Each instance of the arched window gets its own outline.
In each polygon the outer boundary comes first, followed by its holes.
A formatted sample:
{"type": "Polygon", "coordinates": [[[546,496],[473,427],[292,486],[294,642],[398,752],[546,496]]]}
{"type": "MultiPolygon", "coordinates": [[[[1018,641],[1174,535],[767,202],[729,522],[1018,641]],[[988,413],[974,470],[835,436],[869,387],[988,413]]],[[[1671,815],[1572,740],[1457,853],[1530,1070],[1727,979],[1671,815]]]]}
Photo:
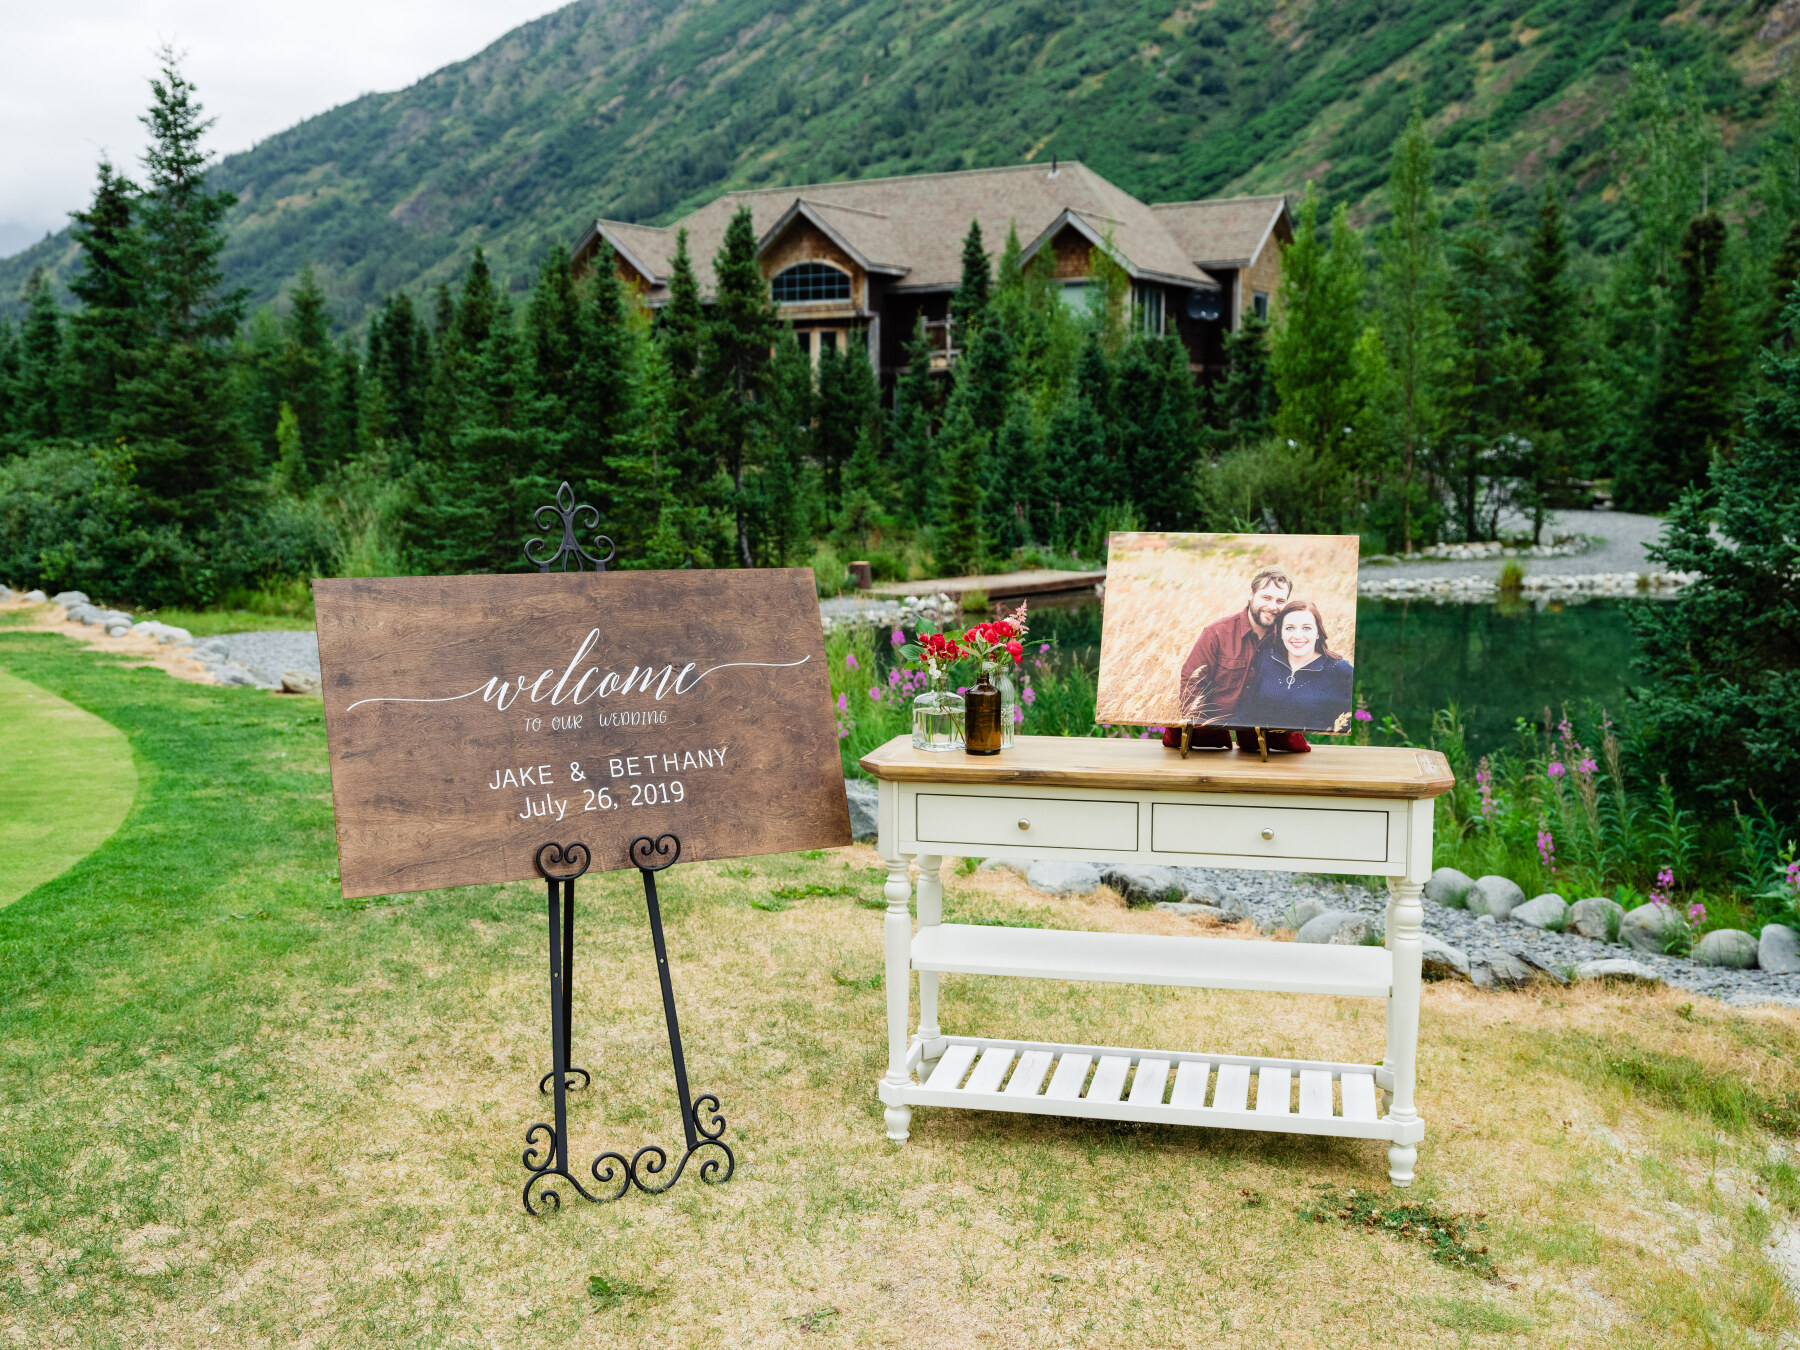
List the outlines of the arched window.
{"type": "Polygon", "coordinates": [[[817,262],[804,262],[788,268],[774,277],[771,283],[772,297],[776,303],[803,303],[829,301],[846,301],[850,299],[850,276],[839,269],[817,262]]]}

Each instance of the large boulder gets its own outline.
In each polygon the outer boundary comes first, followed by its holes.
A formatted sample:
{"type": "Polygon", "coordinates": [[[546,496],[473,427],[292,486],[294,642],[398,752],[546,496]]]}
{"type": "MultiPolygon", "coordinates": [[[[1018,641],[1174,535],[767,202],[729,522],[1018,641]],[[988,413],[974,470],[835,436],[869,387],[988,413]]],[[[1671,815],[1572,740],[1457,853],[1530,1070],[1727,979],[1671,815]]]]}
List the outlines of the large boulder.
{"type": "Polygon", "coordinates": [[[1428,933],[1421,934],[1421,973],[1427,979],[1471,978],[1470,958],[1465,952],[1428,933]]]}
{"type": "Polygon", "coordinates": [[[1594,940],[1608,942],[1616,940],[1625,911],[1617,902],[1605,897],[1589,897],[1576,902],[1570,909],[1567,931],[1594,940]]]}
{"type": "Polygon", "coordinates": [[[1369,932],[1369,925],[1366,916],[1348,912],[1328,911],[1309,920],[1296,934],[1295,942],[1334,945],[1360,945],[1369,932]]]}
{"type": "Polygon", "coordinates": [[[1645,903],[1625,913],[1620,923],[1619,940],[1633,950],[1649,954],[1663,954],[1677,921],[1668,906],[1655,903],[1645,903]]]}
{"type": "Polygon", "coordinates": [[[1423,888],[1423,898],[1445,907],[1466,908],[1468,893],[1475,883],[1473,878],[1453,867],[1442,867],[1435,870],[1423,888]]]}
{"type": "Polygon", "coordinates": [[[1783,974],[1800,974],[1800,933],[1786,924],[1771,923],[1762,928],[1758,948],[1758,966],[1765,972],[1783,974]]]}
{"type": "Polygon", "coordinates": [[[1101,872],[1101,881],[1115,890],[1133,907],[1147,907],[1162,902],[1181,902],[1187,898],[1185,885],[1178,869],[1173,867],[1128,864],[1106,866],[1101,872]]]}
{"type": "Polygon", "coordinates": [[[1565,927],[1569,914],[1569,907],[1560,896],[1553,893],[1546,893],[1514,908],[1509,916],[1512,920],[1538,929],[1560,931],[1565,927]]]}
{"type": "Polygon", "coordinates": [[[1641,962],[1621,957],[1613,957],[1587,961],[1576,965],[1575,974],[1578,979],[1629,980],[1648,982],[1661,982],[1661,976],[1655,969],[1641,962]]]}
{"type": "Polygon", "coordinates": [[[1296,903],[1289,917],[1293,929],[1298,932],[1314,919],[1328,912],[1328,907],[1316,899],[1308,898],[1296,903]]]}
{"type": "Polygon", "coordinates": [[[187,644],[193,642],[193,636],[190,631],[184,628],[151,620],[144,620],[133,625],[131,631],[136,636],[149,637],[166,644],[187,644]]]}
{"type": "Polygon", "coordinates": [[[1100,869],[1092,864],[1083,862],[1041,859],[1031,863],[1026,875],[1026,882],[1032,889],[1051,894],[1066,895],[1087,894],[1102,885],[1100,869]]]}
{"type": "Polygon", "coordinates": [[[865,780],[845,778],[845,786],[852,837],[859,841],[876,839],[878,832],[878,814],[879,792],[876,785],[865,780]]]}
{"type": "Polygon", "coordinates": [[[1538,977],[1538,971],[1515,955],[1503,950],[1490,950],[1471,957],[1471,981],[1478,987],[1510,986],[1514,987],[1528,984],[1538,977]]]}
{"type": "Polygon", "coordinates": [[[283,672],[280,689],[285,693],[316,697],[322,697],[322,686],[320,672],[289,669],[283,672]]]}
{"type": "Polygon", "coordinates": [[[30,603],[37,604],[45,603],[48,598],[42,589],[33,589],[25,594],[25,600],[30,603]]]}
{"type": "Polygon", "coordinates": [[[1525,901],[1524,891],[1517,884],[1502,876],[1488,875],[1477,880],[1467,894],[1467,908],[1477,916],[1487,914],[1498,920],[1506,920],[1514,909],[1525,901]]]}
{"type": "Polygon", "coordinates": [[[50,598],[51,603],[67,608],[77,605],[85,605],[89,603],[89,598],[85,593],[78,591],[67,591],[58,593],[50,598]]]}
{"type": "Polygon", "coordinates": [[[1693,948],[1692,957],[1700,965],[1738,969],[1747,969],[1756,966],[1758,957],[1758,939],[1747,931],[1732,929],[1719,929],[1705,935],[1693,948]]]}

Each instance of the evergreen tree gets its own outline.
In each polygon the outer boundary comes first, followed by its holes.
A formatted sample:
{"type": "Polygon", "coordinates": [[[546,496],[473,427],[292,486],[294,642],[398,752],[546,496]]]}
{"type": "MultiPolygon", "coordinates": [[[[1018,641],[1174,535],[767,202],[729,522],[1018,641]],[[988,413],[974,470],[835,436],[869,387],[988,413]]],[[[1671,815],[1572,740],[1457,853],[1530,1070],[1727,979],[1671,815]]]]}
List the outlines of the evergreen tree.
{"type": "Polygon", "coordinates": [[[807,459],[816,402],[811,363],[800,350],[792,330],[777,323],[773,336],[774,358],[764,366],[763,406],[754,420],[746,424],[753,437],[746,456],[746,484],[740,492],[740,537],[754,566],[790,566],[803,562],[810,552],[809,530],[814,514],[815,483],[811,480],[807,459]]]}
{"type": "Polygon", "coordinates": [[[1188,530],[1196,527],[1199,511],[1196,489],[1200,444],[1195,393],[1186,350],[1178,337],[1138,335],[1128,341],[1122,353],[1115,381],[1114,402],[1125,464],[1124,491],[1142,528],[1157,530],[1188,530]]]}
{"type": "Polygon", "coordinates": [[[1299,210],[1294,241],[1284,252],[1280,312],[1271,361],[1277,398],[1276,433],[1320,455],[1342,461],[1366,410],[1367,377],[1358,353],[1364,274],[1360,240],[1349,226],[1343,204],[1335,208],[1328,232],[1320,228],[1318,192],[1309,182],[1299,210]]]}
{"type": "Polygon", "coordinates": [[[1060,549],[1072,551],[1080,547],[1088,530],[1108,503],[1098,489],[1107,479],[1105,428],[1091,402],[1078,386],[1066,387],[1063,398],[1046,431],[1044,457],[1045,502],[1039,513],[1050,540],[1060,549]]]}
{"type": "Polygon", "coordinates": [[[1568,492],[1587,433],[1592,404],[1583,349],[1583,318],[1570,268],[1568,220],[1554,182],[1547,179],[1536,222],[1527,243],[1518,331],[1533,357],[1525,374],[1525,397],[1531,448],[1524,477],[1525,503],[1533,513],[1534,541],[1540,541],[1547,506],[1568,492]]]}
{"type": "MultiPolygon", "coordinates": [[[[567,249],[559,243],[549,250],[525,312],[525,336],[536,394],[544,403],[544,425],[560,451],[585,428],[577,407],[577,370],[583,355],[582,306],[578,297],[567,249]]],[[[576,465],[569,457],[558,455],[564,472],[572,472],[576,465]]],[[[597,457],[581,466],[590,470],[599,462],[597,457]]]]}
{"type": "Polygon", "coordinates": [[[1237,447],[1264,438],[1272,428],[1276,402],[1268,322],[1252,313],[1245,315],[1237,328],[1226,333],[1223,343],[1224,372],[1206,387],[1205,398],[1212,441],[1224,447],[1237,447]]]}
{"type": "Polygon", "coordinates": [[[978,220],[972,220],[962,245],[961,274],[958,287],[948,302],[958,345],[967,345],[969,335],[985,318],[990,298],[991,286],[990,258],[985,250],[978,220]]]}
{"type": "Polygon", "coordinates": [[[142,239],[132,220],[135,185],[102,159],[92,203],[87,211],[72,213],[71,235],[82,253],[67,285],[80,304],[69,320],[70,391],[69,410],[72,434],[95,439],[106,435],[122,416],[120,386],[134,374],[134,358],[147,340],[147,316],[144,306],[142,239]]]}
{"type": "Polygon", "coordinates": [[[1100,455],[1089,460],[1089,478],[1079,491],[1097,510],[1129,499],[1129,468],[1123,443],[1124,423],[1116,408],[1113,374],[1100,333],[1090,332],[1082,348],[1076,374],[1076,387],[1083,405],[1091,410],[1102,431],[1103,441],[1100,455]]]}
{"type": "Polygon", "coordinates": [[[669,404],[674,434],[673,449],[679,496],[696,500],[712,481],[718,469],[717,458],[709,453],[701,423],[701,392],[697,377],[705,316],[688,249],[686,228],[677,231],[677,248],[671,264],[668,302],[658,315],[658,338],[670,379],[669,404]]]}
{"type": "Polygon", "coordinates": [[[294,286],[289,290],[290,312],[286,319],[282,355],[282,385],[293,410],[309,466],[309,473],[315,476],[325,468],[323,454],[329,410],[333,352],[330,342],[330,321],[326,309],[326,297],[310,264],[303,266],[294,286]]]}
{"type": "Polygon", "coordinates": [[[756,234],[750,210],[744,206],[732,217],[714,264],[716,291],[714,308],[703,327],[697,378],[704,403],[703,415],[713,452],[731,480],[735,501],[736,549],[739,566],[756,566],[750,533],[750,500],[745,495],[745,473],[758,442],[768,433],[769,401],[772,379],[770,355],[784,327],[777,320],[756,255],[756,234]]]}
{"type": "Polygon", "coordinates": [[[1382,237],[1378,284],[1383,341],[1391,380],[1392,434],[1399,472],[1400,535],[1403,551],[1413,552],[1416,515],[1433,496],[1421,476],[1436,427],[1438,413],[1434,398],[1445,358],[1446,317],[1443,305],[1443,267],[1440,219],[1432,191],[1432,152],[1420,105],[1415,104],[1407,125],[1395,147],[1388,188],[1392,219],[1382,237]]]}
{"type": "MultiPolygon", "coordinates": [[[[1800,813],[1800,585],[1795,559],[1800,530],[1800,362],[1791,339],[1782,350],[1764,352],[1764,386],[1747,411],[1743,434],[1732,455],[1715,457],[1707,468],[1715,510],[1707,510],[1706,495],[1694,488],[1681,494],[1649,556],[1669,568],[1698,574],[1698,579],[1666,603],[1634,607],[1645,686],[1633,693],[1644,738],[1644,757],[1681,790],[1699,795],[1717,808],[1760,802],[1785,821],[1800,813]]],[[[1784,324],[1790,331],[1800,326],[1800,307],[1790,306],[1784,324]]]]}
{"type": "Polygon", "coordinates": [[[920,324],[906,346],[907,363],[897,379],[890,416],[889,433],[901,522],[917,530],[928,522],[935,499],[938,464],[933,430],[936,387],[930,369],[931,349],[920,324]]]}
{"type": "Polygon", "coordinates": [[[117,430],[132,442],[138,483],[157,512],[184,523],[209,523],[234,506],[256,471],[256,452],[239,427],[226,348],[242,316],[243,291],[225,291],[219,258],[226,241],[223,220],[236,199],[232,192],[207,189],[201,140],[209,125],[172,52],[163,49],[161,78],[152,81],[153,102],[143,120],[152,137],[145,155],[146,189],[137,206],[142,226],[147,341],[132,361],[136,374],[121,387],[121,415],[117,430]]]}
{"type": "Polygon", "coordinates": [[[25,449],[17,435],[18,411],[17,390],[20,361],[18,337],[10,319],[0,314],[0,459],[25,449]]]}
{"type": "Polygon", "coordinates": [[[983,525],[983,483],[988,434],[976,426],[970,402],[952,400],[940,437],[943,470],[934,541],[936,570],[945,575],[958,576],[978,573],[986,553],[983,525]]]}
{"type": "MultiPolygon", "coordinates": [[[[617,272],[611,249],[603,241],[590,273],[579,290],[578,358],[574,373],[573,412],[578,463],[600,462],[633,440],[634,384],[641,376],[637,342],[632,335],[630,315],[632,302],[617,272]]],[[[635,443],[650,446],[657,457],[664,452],[659,442],[639,437],[635,443]]]]}
{"type": "Polygon", "coordinates": [[[678,567],[690,564],[690,551],[683,546],[672,485],[676,476],[669,457],[673,436],[669,405],[670,380],[664,354],[642,322],[629,326],[623,334],[629,349],[619,358],[626,368],[617,372],[631,397],[619,434],[609,438],[604,481],[589,483],[590,500],[601,499],[607,501],[606,532],[614,542],[620,568],[678,567]]]}
{"type": "Polygon", "coordinates": [[[1635,452],[1620,460],[1614,497],[1625,510],[1655,511],[1665,508],[1687,488],[1704,482],[1709,459],[1727,448],[1733,428],[1736,360],[1732,320],[1723,273],[1726,227],[1716,212],[1697,217],[1686,230],[1678,260],[1681,281],[1675,316],[1648,427],[1635,452]]]}
{"type": "Polygon", "coordinates": [[[1787,306],[1794,297],[1796,284],[1800,282],[1800,219],[1796,219],[1782,238],[1769,266],[1768,291],[1759,332],[1759,346],[1767,347],[1786,343],[1792,335],[1781,321],[1787,306]]]}
{"type": "Polygon", "coordinates": [[[1029,400],[1021,393],[1013,394],[1006,416],[992,442],[992,452],[987,458],[983,491],[984,535],[993,551],[1002,558],[1037,541],[1036,514],[1046,492],[1043,469],[1043,454],[1029,400]]]}
{"type": "Polygon", "coordinates": [[[327,415],[319,460],[327,471],[349,460],[363,448],[359,439],[362,373],[361,362],[351,341],[347,336],[337,351],[332,364],[327,415]]]}
{"type": "Polygon", "coordinates": [[[878,540],[883,524],[886,494],[879,453],[879,422],[871,417],[860,430],[855,451],[843,467],[837,513],[832,525],[832,538],[838,546],[857,556],[878,540]]]}
{"type": "Polygon", "coordinates": [[[278,447],[274,474],[275,485],[295,495],[305,495],[312,483],[299,419],[293,407],[285,401],[279,407],[275,438],[278,447]]]}
{"type": "MultiPolygon", "coordinates": [[[[431,438],[443,450],[457,420],[458,386],[469,383],[470,363],[459,355],[454,370],[434,370],[429,334],[417,319],[410,298],[402,292],[391,295],[370,322],[367,351],[367,386],[371,401],[365,420],[370,435],[395,446],[416,446],[431,438]],[[427,429],[436,414],[436,438],[428,437],[427,429]]],[[[453,324],[447,343],[457,341],[453,324]]]]}
{"type": "Polygon", "coordinates": [[[64,435],[64,339],[61,315],[52,289],[41,268],[35,268],[21,297],[28,308],[19,339],[19,366],[14,387],[16,435],[37,441],[64,435]]]}
{"type": "MultiPolygon", "coordinates": [[[[839,500],[844,490],[844,468],[868,436],[868,430],[878,414],[879,391],[866,349],[852,341],[840,351],[822,353],[817,365],[818,412],[814,451],[823,474],[824,490],[828,500],[839,500]]],[[[865,474],[865,487],[874,487],[865,474]]]]}

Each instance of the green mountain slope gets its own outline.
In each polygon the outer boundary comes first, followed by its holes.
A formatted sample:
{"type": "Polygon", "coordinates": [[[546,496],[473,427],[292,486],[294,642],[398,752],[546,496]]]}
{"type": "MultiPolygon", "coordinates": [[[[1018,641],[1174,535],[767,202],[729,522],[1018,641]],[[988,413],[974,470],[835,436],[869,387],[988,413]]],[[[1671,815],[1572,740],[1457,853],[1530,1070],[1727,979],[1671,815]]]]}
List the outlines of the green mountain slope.
{"type": "MultiPolygon", "coordinates": [[[[1570,183],[1582,243],[1604,250],[1625,232],[1621,209],[1610,198],[1604,118],[1624,83],[1629,47],[1656,51],[1666,68],[1684,68],[1724,120],[1739,164],[1751,153],[1770,105],[1770,77],[1800,16],[1796,1],[1676,5],[1673,0],[1285,0],[1134,0],[868,0],[578,0],[398,93],[368,96],[311,119],[219,164],[214,180],[239,194],[226,268],[257,304],[273,299],[308,259],[317,266],[340,321],[353,323],[388,290],[420,290],[452,276],[477,242],[517,287],[552,241],[572,242],[595,215],[663,221],[728,188],[1077,157],[1147,200],[1297,188],[1310,176],[1373,213],[1389,147],[1416,95],[1432,118],[1446,187],[1472,176],[1478,146],[1491,145],[1513,201],[1553,166],[1570,183]]],[[[63,234],[0,263],[0,293],[9,303],[34,265],[62,274],[74,253],[63,234]]]]}

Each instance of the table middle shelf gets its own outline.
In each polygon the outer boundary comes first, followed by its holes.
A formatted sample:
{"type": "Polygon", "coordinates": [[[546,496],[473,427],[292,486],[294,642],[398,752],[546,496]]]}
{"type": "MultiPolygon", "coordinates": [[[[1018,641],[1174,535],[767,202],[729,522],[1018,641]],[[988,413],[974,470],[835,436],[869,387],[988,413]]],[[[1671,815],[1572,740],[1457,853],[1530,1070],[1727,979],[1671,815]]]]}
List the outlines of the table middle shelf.
{"type": "Polygon", "coordinates": [[[1032,978],[1384,998],[1390,994],[1393,980],[1393,958],[1386,948],[1265,942],[1194,937],[945,924],[922,927],[911,941],[911,964],[915,970],[1032,978]]]}

